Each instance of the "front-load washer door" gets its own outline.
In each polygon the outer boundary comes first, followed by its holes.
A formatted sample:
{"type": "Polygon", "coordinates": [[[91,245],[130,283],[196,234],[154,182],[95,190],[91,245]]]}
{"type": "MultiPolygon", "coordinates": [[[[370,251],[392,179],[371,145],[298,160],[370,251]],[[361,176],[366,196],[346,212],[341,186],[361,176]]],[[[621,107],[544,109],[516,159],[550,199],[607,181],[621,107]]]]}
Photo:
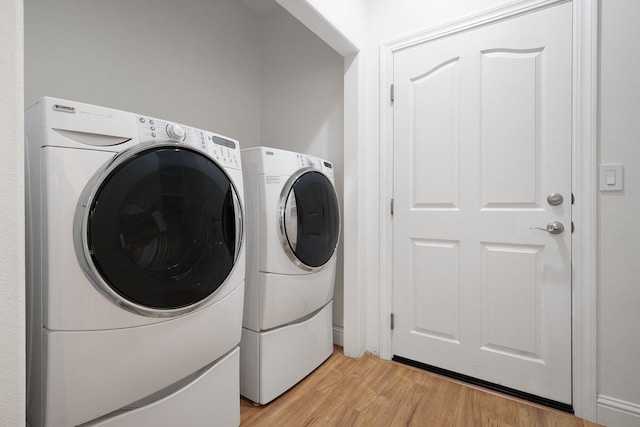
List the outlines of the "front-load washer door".
{"type": "Polygon", "coordinates": [[[283,248],[291,260],[302,269],[306,271],[313,271],[321,269],[331,260],[336,250],[340,231],[340,217],[337,196],[333,184],[323,173],[310,169],[303,169],[289,178],[281,194],[279,219],[280,223],[280,240],[283,248]]]}
{"type": "Polygon", "coordinates": [[[194,310],[210,299],[232,271],[242,239],[242,216],[240,202],[233,183],[221,167],[207,155],[191,149],[174,145],[157,145],[118,158],[104,173],[88,200],[82,230],[85,256],[89,269],[89,274],[100,290],[123,307],[141,314],[158,317],[168,317],[194,310]]]}

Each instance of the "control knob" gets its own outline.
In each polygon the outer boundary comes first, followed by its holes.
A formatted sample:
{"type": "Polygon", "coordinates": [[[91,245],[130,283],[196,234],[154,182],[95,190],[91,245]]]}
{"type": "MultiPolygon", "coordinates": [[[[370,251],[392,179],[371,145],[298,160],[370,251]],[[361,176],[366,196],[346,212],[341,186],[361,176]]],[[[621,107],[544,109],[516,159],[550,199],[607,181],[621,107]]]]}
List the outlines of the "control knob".
{"type": "Polygon", "coordinates": [[[176,124],[168,124],[167,127],[167,133],[170,138],[179,140],[183,140],[185,136],[185,132],[183,128],[180,126],[176,124]]]}

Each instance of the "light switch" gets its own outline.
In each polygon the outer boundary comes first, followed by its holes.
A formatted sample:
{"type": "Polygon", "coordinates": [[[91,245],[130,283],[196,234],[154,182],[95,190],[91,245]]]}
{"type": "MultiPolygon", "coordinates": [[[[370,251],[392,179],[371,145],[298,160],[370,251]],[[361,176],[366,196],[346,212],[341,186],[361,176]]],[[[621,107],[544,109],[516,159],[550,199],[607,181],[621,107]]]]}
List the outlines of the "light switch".
{"type": "Polygon", "coordinates": [[[607,170],[606,173],[606,182],[607,186],[615,185],[616,183],[616,171],[612,170],[607,170]]]}
{"type": "Polygon", "coordinates": [[[600,167],[600,191],[619,191],[623,189],[622,183],[623,181],[623,168],[622,164],[602,164],[600,167]]]}

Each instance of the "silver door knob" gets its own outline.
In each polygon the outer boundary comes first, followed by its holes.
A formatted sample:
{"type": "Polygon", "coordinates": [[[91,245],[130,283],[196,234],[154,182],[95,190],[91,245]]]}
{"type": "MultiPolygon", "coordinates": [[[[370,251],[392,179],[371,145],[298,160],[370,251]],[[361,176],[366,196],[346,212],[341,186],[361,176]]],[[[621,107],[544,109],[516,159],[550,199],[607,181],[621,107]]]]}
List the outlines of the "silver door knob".
{"type": "Polygon", "coordinates": [[[548,223],[546,227],[547,228],[535,227],[531,227],[531,229],[535,229],[539,230],[546,231],[551,234],[560,234],[564,231],[564,227],[562,223],[558,221],[553,221],[549,223],[548,223]]]}
{"type": "Polygon", "coordinates": [[[547,201],[549,205],[554,206],[558,206],[562,204],[563,202],[563,197],[561,194],[557,193],[552,193],[547,196],[547,201]]]}

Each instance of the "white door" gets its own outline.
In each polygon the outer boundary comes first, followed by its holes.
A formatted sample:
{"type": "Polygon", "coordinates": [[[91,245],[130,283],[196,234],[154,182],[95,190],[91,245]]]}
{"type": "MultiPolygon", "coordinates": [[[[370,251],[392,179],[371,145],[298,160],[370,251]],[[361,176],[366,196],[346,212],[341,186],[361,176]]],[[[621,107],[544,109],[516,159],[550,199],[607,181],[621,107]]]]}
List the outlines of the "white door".
{"type": "Polygon", "coordinates": [[[563,4],[403,49],[394,54],[394,187],[395,211],[393,220],[394,320],[391,345],[394,355],[566,404],[571,404],[571,163],[572,3],[563,4]],[[564,231],[554,230],[555,223],[564,225],[564,231]]]}

